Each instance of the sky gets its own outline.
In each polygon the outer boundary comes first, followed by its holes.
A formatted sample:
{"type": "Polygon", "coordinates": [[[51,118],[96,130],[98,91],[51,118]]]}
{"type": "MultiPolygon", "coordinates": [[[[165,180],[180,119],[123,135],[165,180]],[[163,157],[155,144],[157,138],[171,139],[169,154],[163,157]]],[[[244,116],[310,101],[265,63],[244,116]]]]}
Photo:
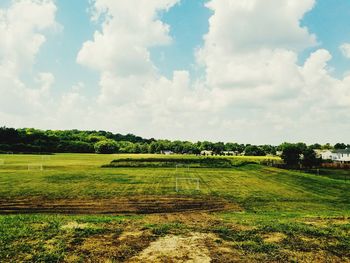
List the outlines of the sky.
{"type": "Polygon", "coordinates": [[[277,144],[287,141],[291,142],[322,143],[350,142],[350,1],[346,0],[245,0],[239,1],[221,0],[0,0],[0,126],[21,128],[105,130],[121,133],[131,133],[148,138],[175,139],[195,141],[202,140],[261,144],[277,144]]]}

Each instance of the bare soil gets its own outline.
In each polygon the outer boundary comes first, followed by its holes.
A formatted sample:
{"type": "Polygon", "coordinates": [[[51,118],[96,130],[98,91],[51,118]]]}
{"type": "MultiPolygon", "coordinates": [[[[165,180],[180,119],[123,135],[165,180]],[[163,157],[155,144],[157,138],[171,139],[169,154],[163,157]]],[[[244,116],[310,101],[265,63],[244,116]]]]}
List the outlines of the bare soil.
{"type": "Polygon", "coordinates": [[[36,198],[16,199],[8,200],[0,199],[0,214],[17,214],[44,213],[67,214],[149,214],[166,213],[189,212],[196,212],[201,211],[206,212],[213,211],[234,210],[241,211],[242,209],[236,204],[229,203],[226,200],[214,198],[197,198],[173,196],[135,196],[131,198],[123,197],[104,199],[51,199],[36,198]]]}
{"type": "Polygon", "coordinates": [[[212,234],[192,233],[187,236],[180,236],[170,235],[160,238],[152,243],[138,255],[130,260],[129,262],[173,262],[182,262],[203,263],[207,263],[211,262],[210,253],[205,243],[205,239],[213,239],[212,234]]]}

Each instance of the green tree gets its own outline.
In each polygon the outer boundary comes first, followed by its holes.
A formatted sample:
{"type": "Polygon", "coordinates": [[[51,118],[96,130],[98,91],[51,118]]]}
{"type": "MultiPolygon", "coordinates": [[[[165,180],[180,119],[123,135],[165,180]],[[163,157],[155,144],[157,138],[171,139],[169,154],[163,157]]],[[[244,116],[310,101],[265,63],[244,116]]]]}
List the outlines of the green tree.
{"type": "Polygon", "coordinates": [[[310,145],[308,148],[315,150],[316,149],[321,149],[322,147],[323,146],[317,143],[310,145]]]}
{"type": "Polygon", "coordinates": [[[322,145],[321,149],[324,150],[331,150],[334,148],[329,144],[331,143],[327,143],[324,145],[322,145]]]}
{"type": "Polygon", "coordinates": [[[346,149],[347,147],[347,145],[343,143],[338,143],[334,145],[334,149],[346,149]]]}
{"type": "Polygon", "coordinates": [[[309,148],[302,152],[302,157],[301,162],[304,168],[305,167],[310,168],[318,165],[319,164],[319,160],[316,156],[316,154],[314,150],[310,148],[309,148]]]}
{"type": "Polygon", "coordinates": [[[100,141],[95,144],[94,147],[96,153],[103,154],[109,154],[116,153],[118,150],[118,144],[113,140],[103,140],[105,141],[100,141]]]}
{"type": "Polygon", "coordinates": [[[254,145],[250,145],[245,148],[245,155],[248,156],[264,156],[267,154],[264,151],[264,150],[257,146],[254,145]]]}
{"type": "Polygon", "coordinates": [[[300,160],[300,156],[302,152],[299,145],[298,144],[294,144],[284,143],[282,146],[282,156],[281,156],[287,166],[292,167],[294,167],[298,165],[300,160]]]}

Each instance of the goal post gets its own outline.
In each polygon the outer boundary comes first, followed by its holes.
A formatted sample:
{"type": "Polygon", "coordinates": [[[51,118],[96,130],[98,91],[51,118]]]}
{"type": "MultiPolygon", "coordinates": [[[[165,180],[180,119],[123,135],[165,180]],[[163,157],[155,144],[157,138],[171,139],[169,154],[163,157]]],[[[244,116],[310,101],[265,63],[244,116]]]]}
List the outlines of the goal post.
{"type": "Polygon", "coordinates": [[[179,168],[185,168],[188,172],[190,169],[190,165],[186,164],[176,164],[175,168],[177,172],[179,168]]]}
{"type": "Polygon", "coordinates": [[[41,156],[42,161],[51,160],[51,156],[47,155],[42,155],[44,156],[41,156]]]}
{"type": "Polygon", "coordinates": [[[43,171],[44,169],[44,168],[42,163],[38,163],[36,164],[28,164],[28,171],[34,170],[38,170],[43,171]]]}
{"type": "Polygon", "coordinates": [[[185,178],[181,177],[183,178],[176,178],[175,184],[175,188],[176,192],[179,192],[180,190],[180,182],[183,181],[187,181],[194,182],[196,185],[195,190],[199,191],[200,189],[200,179],[198,178],[185,178]]]}

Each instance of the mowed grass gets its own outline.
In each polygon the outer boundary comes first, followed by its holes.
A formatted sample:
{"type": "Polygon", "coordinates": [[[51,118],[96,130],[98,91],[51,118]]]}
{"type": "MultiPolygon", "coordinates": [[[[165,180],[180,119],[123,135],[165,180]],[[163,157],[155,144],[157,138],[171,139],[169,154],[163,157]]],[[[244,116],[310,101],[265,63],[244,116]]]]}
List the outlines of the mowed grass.
{"type": "MultiPolygon", "coordinates": [[[[228,210],[212,213],[194,213],[182,215],[145,215],[141,216],[115,215],[96,216],[90,215],[72,216],[64,215],[14,215],[0,216],[0,262],[103,262],[107,261],[120,262],[131,260],[158,238],[170,235],[186,236],[192,233],[201,233],[210,234],[204,244],[208,249],[213,262],[249,261],[310,262],[350,262],[350,182],[332,178],[331,172],[326,176],[322,176],[278,169],[257,164],[241,165],[233,168],[217,169],[200,168],[196,169],[175,168],[100,168],[116,158],[149,158],[155,155],[105,155],[83,154],[57,154],[52,156],[18,155],[0,155],[0,160],[4,160],[4,164],[0,166],[0,199],[22,199],[36,197],[48,199],[74,199],[109,198],[137,196],[180,196],[213,197],[221,198],[240,206],[240,211],[228,210]],[[175,192],[175,180],[177,178],[199,178],[200,188],[196,189],[195,181],[183,180],[179,185],[179,192],[175,192]],[[36,169],[28,170],[28,164],[42,164],[45,170],[36,169]],[[125,238],[129,232],[131,237],[125,238]]],[[[259,163],[264,158],[227,157],[240,164],[242,159],[259,163]]],[[[182,156],[176,156],[181,164],[182,156]]],[[[164,154],[155,157],[167,158],[164,154]]]]}
{"type": "MultiPolygon", "coordinates": [[[[333,212],[349,210],[350,198],[349,188],[350,182],[314,175],[268,167],[255,164],[244,165],[233,168],[217,169],[200,168],[196,169],[176,168],[101,168],[102,165],[107,164],[116,158],[146,158],[152,155],[105,155],[83,154],[57,154],[52,156],[29,155],[0,155],[0,159],[4,159],[4,164],[0,166],[0,198],[10,198],[43,197],[47,199],[68,198],[102,198],[138,195],[205,195],[221,197],[239,203],[245,210],[254,211],[274,211],[282,209],[286,211],[326,209],[333,212]],[[178,181],[179,192],[174,191],[176,178],[189,178],[198,179],[200,183],[200,189],[196,190],[196,181],[186,180],[178,181]],[[28,169],[28,165],[43,164],[43,171],[39,166],[28,169]]],[[[167,158],[163,154],[156,157],[167,158]]],[[[243,159],[239,157],[229,157],[233,159],[243,159]]],[[[178,155],[179,160],[180,164],[182,156],[178,155]]],[[[250,157],[249,161],[255,160],[250,157]]],[[[260,156],[257,160],[261,160],[260,156]]]]}

